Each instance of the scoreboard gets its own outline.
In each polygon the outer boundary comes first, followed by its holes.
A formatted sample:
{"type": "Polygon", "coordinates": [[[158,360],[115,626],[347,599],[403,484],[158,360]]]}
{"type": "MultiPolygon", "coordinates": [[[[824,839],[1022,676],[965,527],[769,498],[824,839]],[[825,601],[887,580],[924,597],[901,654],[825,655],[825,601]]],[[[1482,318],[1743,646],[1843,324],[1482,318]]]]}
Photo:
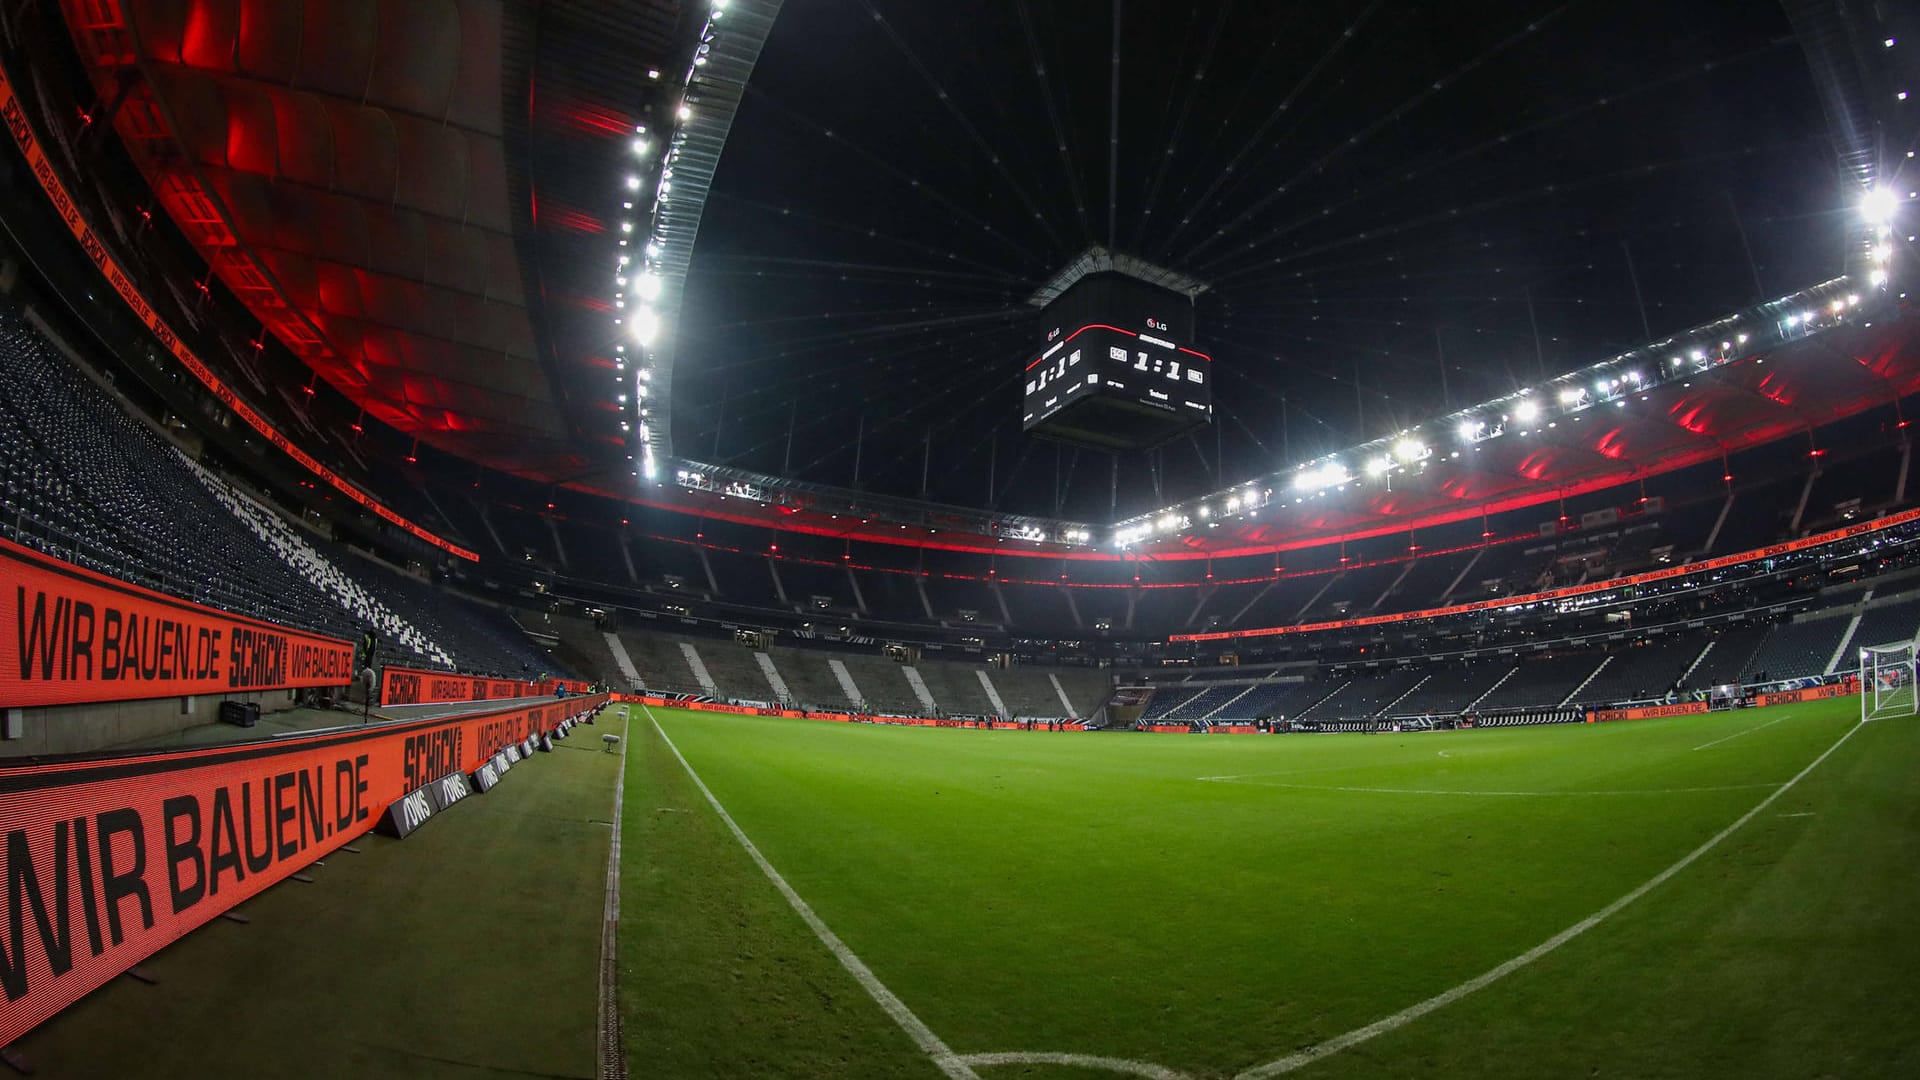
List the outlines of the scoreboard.
{"type": "Polygon", "coordinates": [[[1114,272],[1083,277],[1042,312],[1046,339],[1028,356],[1024,380],[1023,429],[1038,435],[1105,450],[1149,449],[1211,421],[1211,357],[1193,348],[1193,307],[1189,297],[1114,272]]]}

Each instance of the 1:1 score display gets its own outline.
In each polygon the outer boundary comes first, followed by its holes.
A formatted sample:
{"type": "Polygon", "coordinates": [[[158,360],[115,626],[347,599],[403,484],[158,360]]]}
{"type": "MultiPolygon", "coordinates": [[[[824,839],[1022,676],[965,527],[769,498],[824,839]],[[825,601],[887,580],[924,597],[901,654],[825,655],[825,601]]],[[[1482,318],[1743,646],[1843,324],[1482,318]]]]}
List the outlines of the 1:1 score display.
{"type": "MultiPolygon", "coordinates": [[[[1129,351],[1118,345],[1109,347],[1109,359],[1129,366],[1135,371],[1162,375],[1168,379],[1176,382],[1181,381],[1183,366],[1178,359],[1152,354],[1144,350],[1133,353],[1134,359],[1129,364],[1129,351]]],[[[1204,375],[1198,367],[1189,365],[1185,369],[1186,380],[1195,384],[1204,383],[1204,375]]]]}

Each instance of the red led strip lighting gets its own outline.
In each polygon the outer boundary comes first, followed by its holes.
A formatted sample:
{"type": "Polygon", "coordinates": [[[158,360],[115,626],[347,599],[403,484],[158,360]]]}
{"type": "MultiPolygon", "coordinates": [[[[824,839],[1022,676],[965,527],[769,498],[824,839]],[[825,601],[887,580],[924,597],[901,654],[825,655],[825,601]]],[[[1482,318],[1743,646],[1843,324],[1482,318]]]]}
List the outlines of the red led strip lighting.
{"type": "Polygon", "coordinates": [[[356,503],[391,524],[433,546],[465,560],[477,562],[479,555],[440,537],[391,510],[295,445],[229,387],[188,347],[150,305],[87,223],[41,148],[3,66],[0,66],[0,115],[33,174],[67,227],[118,295],[168,351],[231,410],[275,447],[356,503]]]}

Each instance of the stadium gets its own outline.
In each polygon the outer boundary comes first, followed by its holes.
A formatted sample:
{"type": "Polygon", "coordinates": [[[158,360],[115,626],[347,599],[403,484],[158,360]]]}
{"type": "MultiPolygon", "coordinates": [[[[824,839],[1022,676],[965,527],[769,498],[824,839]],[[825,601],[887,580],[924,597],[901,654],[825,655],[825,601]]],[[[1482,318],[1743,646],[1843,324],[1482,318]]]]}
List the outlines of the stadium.
{"type": "Polygon", "coordinates": [[[1101,1078],[1918,1077],[1920,504],[1908,410],[1920,417],[1920,8],[1882,0],[1184,2],[1143,0],[3,0],[0,13],[0,687],[0,1073],[53,1077],[1101,1078]]]}

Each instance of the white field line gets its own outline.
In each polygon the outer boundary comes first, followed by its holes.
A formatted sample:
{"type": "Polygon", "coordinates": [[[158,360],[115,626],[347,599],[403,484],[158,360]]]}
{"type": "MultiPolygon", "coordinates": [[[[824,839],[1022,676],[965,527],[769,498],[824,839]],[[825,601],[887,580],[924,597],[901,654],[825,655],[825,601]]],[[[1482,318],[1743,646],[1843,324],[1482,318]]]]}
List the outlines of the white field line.
{"type": "Polygon", "coordinates": [[[661,727],[649,706],[642,705],[652,725],[735,838],[795,911],[841,964],[943,1073],[956,1080],[980,1080],[968,1064],[926,1026],[815,913],[745,834],[661,727]]]}
{"type": "Polygon", "coordinates": [[[1692,748],[1696,751],[1705,749],[1765,729],[1790,718],[1790,715],[1783,715],[1765,723],[1719,738],[1692,748]]]}
{"type": "Polygon", "coordinates": [[[1100,1070],[1143,1077],[1153,1080],[1188,1080],[1187,1074],[1156,1064],[1126,1059],[1067,1053],[1029,1052],[995,1052],[963,1055],[960,1059],[968,1065],[985,1067],[1007,1065],[1056,1065],[1094,1070],[1100,1070]]]}
{"type": "MultiPolygon", "coordinates": [[[[1347,762],[1338,764],[1325,765],[1308,768],[1238,774],[1211,775],[1194,778],[1198,780],[1213,782],[1249,782],[1262,778],[1312,775],[1330,772],[1341,772],[1370,767],[1347,762]]],[[[1373,763],[1389,765],[1414,765],[1426,762],[1425,757],[1373,763]]],[[[1452,758],[1452,754],[1442,751],[1440,755],[1452,758]]]]}
{"type": "Polygon", "coordinates": [[[1697,861],[1767,808],[1820,765],[1864,725],[1854,724],[1808,765],[1739,818],[1667,868],[1606,907],[1521,954],[1472,979],[1375,1022],[1278,1059],[1240,1072],[1234,1080],[1257,1080],[1282,1075],[1402,1027],[1475,992],[1539,960],[1616,914],[1697,861]]]}
{"type": "Polygon", "coordinates": [[[1433,789],[1314,785],[1283,783],[1265,783],[1253,780],[1230,780],[1218,778],[1198,778],[1203,780],[1306,791],[1343,792],[1432,796],[1499,797],[1610,796],[1635,796],[1717,792],[1773,788],[1781,786],[1774,782],[1718,786],[1686,787],[1654,789],[1532,790],[1433,789]]]}
{"type": "MultiPolygon", "coordinates": [[[[1197,777],[1198,780],[1220,782],[1246,781],[1253,778],[1299,776],[1333,772],[1349,771],[1362,767],[1349,762],[1338,764],[1319,766],[1308,768],[1240,774],[1232,774],[1197,777]]],[[[1413,759],[1402,762],[1389,762],[1385,764],[1414,764],[1413,759]]]]}
{"type": "MultiPolygon", "coordinates": [[[[617,968],[616,949],[619,918],[619,878],[621,862],[621,824],[627,755],[623,746],[614,795],[603,917],[598,994],[598,1020],[597,1075],[600,1080],[626,1080],[626,1072],[622,1040],[617,1013],[617,968]]],[[[624,710],[626,722],[623,732],[623,743],[631,727],[630,706],[624,710]]]]}

